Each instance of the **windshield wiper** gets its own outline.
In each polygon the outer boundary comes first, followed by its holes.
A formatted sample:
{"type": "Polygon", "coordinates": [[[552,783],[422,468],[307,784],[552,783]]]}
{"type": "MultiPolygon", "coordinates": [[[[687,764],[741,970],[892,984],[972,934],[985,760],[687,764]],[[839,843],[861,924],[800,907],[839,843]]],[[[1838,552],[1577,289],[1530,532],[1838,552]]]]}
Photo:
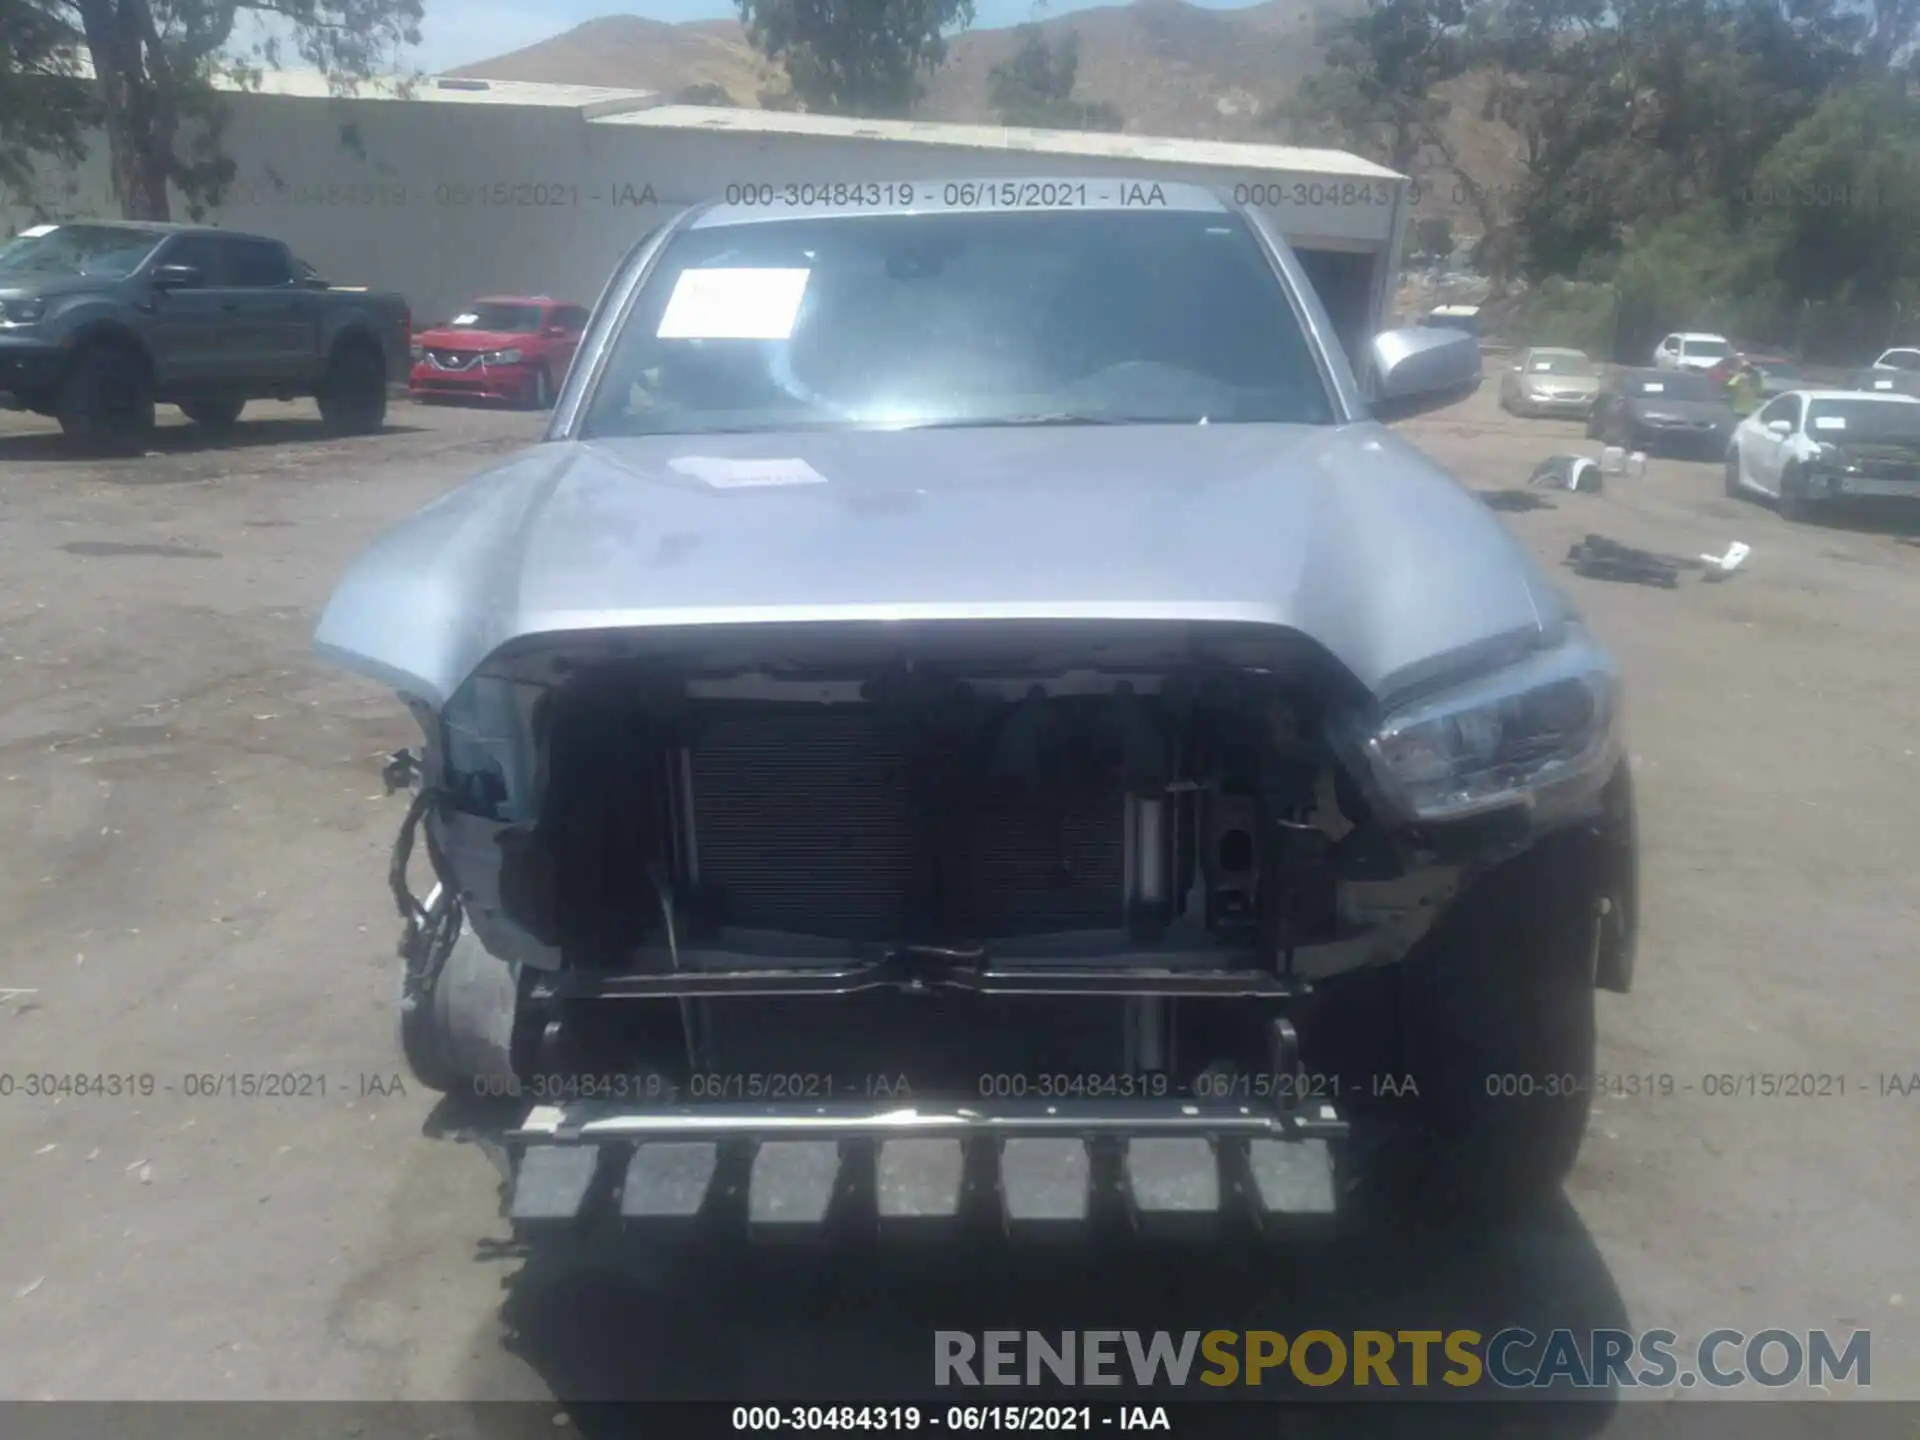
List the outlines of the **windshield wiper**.
{"type": "Polygon", "coordinates": [[[1121,417],[1099,416],[1073,412],[1048,412],[1029,415],[1002,417],[961,418],[913,423],[899,428],[912,430],[958,428],[1012,428],[1062,426],[1122,426],[1140,424],[1195,424],[1200,422],[1192,420],[1157,419],[1152,417],[1121,417]]]}

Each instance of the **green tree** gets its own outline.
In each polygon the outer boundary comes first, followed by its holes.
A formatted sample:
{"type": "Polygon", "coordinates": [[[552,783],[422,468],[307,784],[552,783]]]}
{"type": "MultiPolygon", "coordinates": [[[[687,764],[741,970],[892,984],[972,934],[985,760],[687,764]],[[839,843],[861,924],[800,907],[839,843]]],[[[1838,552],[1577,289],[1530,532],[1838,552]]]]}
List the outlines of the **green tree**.
{"type": "Polygon", "coordinates": [[[1397,171],[1407,174],[1448,115],[1448,104],[1433,93],[1437,87],[1463,73],[1471,58],[1464,33],[1469,13],[1468,0],[1369,0],[1364,10],[1324,21],[1318,34],[1325,64],[1268,114],[1269,123],[1300,143],[1333,143],[1373,156],[1397,171]]]}
{"type": "Polygon", "coordinates": [[[990,102],[1002,123],[1012,126],[1116,132],[1123,128],[1123,118],[1117,108],[1106,102],[1076,100],[1073,95],[1077,80],[1078,36],[1070,32],[1058,46],[1051,45],[1039,24],[1027,24],[1019,28],[1019,47],[1009,59],[993,67],[989,75],[990,102]]]}
{"type": "Polygon", "coordinates": [[[1513,127],[1521,143],[1523,169],[1511,203],[1514,268],[1531,278],[1570,274],[1622,252],[1640,232],[1661,226],[1699,205],[1733,204],[1761,158],[1833,89],[1859,75],[1870,33],[1856,8],[1829,0],[1797,0],[1789,9],[1768,0],[1510,0],[1491,13],[1478,44],[1498,76],[1487,114],[1513,127]]]}
{"type": "Polygon", "coordinates": [[[783,64],[790,83],[786,105],[808,111],[879,117],[907,115],[922,91],[921,75],[945,62],[947,33],[972,24],[973,0],[735,0],[751,43],[766,59],[783,64]]]}
{"type": "Polygon", "coordinates": [[[21,200],[31,196],[39,162],[49,158],[71,168],[85,157],[83,138],[97,117],[92,94],[83,77],[83,50],[72,30],[42,8],[15,0],[0,0],[0,192],[21,200]]]}
{"type": "MultiPolygon", "coordinates": [[[[341,91],[386,67],[402,46],[418,44],[423,0],[0,0],[0,14],[32,33],[59,36],[63,52],[84,60],[93,77],[92,113],[66,111],[51,126],[6,104],[0,111],[0,137],[41,151],[70,152],[83,144],[86,120],[96,116],[106,135],[111,181],[117,202],[128,219],[167,220],[171,213],[169,186],[178,190],[196,216],[218,198],[233,169],[222,151],[224,111],[217,82],[223,78],[256,84],[264,66],[278,68],[283,46],[276,36],[235,50],[235,26],[242,18],[263,21],[287,35],[301,60],[327,73],[341,91]]],[[[0,89],[0,102],[10,102],[10,92],[0,89]]]]}

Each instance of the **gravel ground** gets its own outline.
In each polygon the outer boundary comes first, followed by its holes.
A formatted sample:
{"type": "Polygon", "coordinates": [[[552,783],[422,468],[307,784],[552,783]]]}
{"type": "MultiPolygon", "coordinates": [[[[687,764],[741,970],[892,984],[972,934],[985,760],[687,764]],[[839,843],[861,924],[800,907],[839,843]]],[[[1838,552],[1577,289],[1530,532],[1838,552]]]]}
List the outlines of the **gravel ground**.
{"type": "MultiPolygon", "coordinates": [[[[42,421],[0,418],[0,987],[0,1060],[16,1091],[0,1101],[0,1397],[80,1399],[475,1399],[623,1394],[860,1396],[921,1388],[933,1328],[1228,1327],[1578,1326],[1872,1329],[1876,1395],[1920,1399],[1917,1095],[1882,1095],[1880,1076],[1920,1072],[1915,1042],[1920,709],[1920,553],[1895,516],[1806,529],[1722,495],[1719,466],[1672,461],[1507,521],[1550,563],[1587,531],[1681,555],[1747,540],[1754,555],[1730,583],[1660,589],[1566,578],[1626,669],[1643,820],[1646,930],[1635,994],[1601,999],[1604,1070],[1674,1079],[1671,1097],[1603,1100],[1562,1212],[1478,1250],[1415,1245],[1305,1249],[1257,1267],[1148,1251],[1093,1259],[930,1255],[908,1269],[858,1258],[746,1260],[700,1270],[610,1258],[525,1261],[502,1249],[492,1167],[471,1147],[423,1137],[432,1098],[402,1082],[392,1032],[395,918],[382,880],[399,804],[380,796],[379,759],[415,737],[391,698],[308,657],[317,612],[346,561],[379,530],[539,431],[540,416],[399,406],[386,435],[331,442],[303,407],[258,405],[225,447],[169,428],[146,458],[99,463],[65,460],[42,421]],[[19,1086],[38,1072],[160,1077],[150,1097],[27,1098],[19,1086]],[[1707,1097],[1702,1077],[1725,1074],[1842,1076],[1845,1095],[1707,1097]],[[240,1099],[188,1096],[189,1075],[300,1073],[314,1094],[240,1099]]],[[[1543,454],[1587,448],[1574,424],[1505,418],[1488,392],[1405,430],[1477,489],[1517,488],[1543,454]]]]}

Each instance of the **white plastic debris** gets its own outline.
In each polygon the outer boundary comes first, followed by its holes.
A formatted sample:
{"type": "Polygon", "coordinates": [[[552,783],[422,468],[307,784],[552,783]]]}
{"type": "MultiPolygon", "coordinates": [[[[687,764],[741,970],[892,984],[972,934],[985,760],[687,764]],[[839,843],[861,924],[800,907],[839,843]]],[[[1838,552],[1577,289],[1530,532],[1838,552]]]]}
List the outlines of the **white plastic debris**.
{"type": "Polygon", "coordinates": [[[1626,458],[1626,473],[1630,479],[1640,479],[1644,477],[1648,461],[1647,455],[1640,451],[1633,451],[1626,458]]]}
{"type": "Polygon", "coordinates": [[[1623,473],[1625,462],[1625,453],[1620,446],[1605,446],[1599,461],[1604,475],[1617,475],[1623,473]]]}
{"type": "Polygon", "coordinates": [[[1751,548],[1747,543],[1735,541],[1730,543],[1724,554],[1702,553],[1699,558],[1706,569],[1704,578],[1711,580],[1722,578],[1738,569],[1751,552],[1751,548]]]}

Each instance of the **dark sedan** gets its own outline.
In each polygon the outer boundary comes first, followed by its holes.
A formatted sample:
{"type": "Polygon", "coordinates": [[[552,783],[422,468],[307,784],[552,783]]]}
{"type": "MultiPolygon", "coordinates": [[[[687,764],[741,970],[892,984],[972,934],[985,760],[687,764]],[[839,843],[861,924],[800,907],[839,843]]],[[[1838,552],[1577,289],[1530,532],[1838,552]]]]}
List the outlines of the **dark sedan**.
{"type": "Polygon", "coordinates": [[[1587,427],[1588,437],[1649,453],[1687,453],[1718,458],[1723,455],[1738,420],[1724,394],[1707,376],[1686,371],[1622,370],[1609,379],[1596,402],[1587,427]]]}

